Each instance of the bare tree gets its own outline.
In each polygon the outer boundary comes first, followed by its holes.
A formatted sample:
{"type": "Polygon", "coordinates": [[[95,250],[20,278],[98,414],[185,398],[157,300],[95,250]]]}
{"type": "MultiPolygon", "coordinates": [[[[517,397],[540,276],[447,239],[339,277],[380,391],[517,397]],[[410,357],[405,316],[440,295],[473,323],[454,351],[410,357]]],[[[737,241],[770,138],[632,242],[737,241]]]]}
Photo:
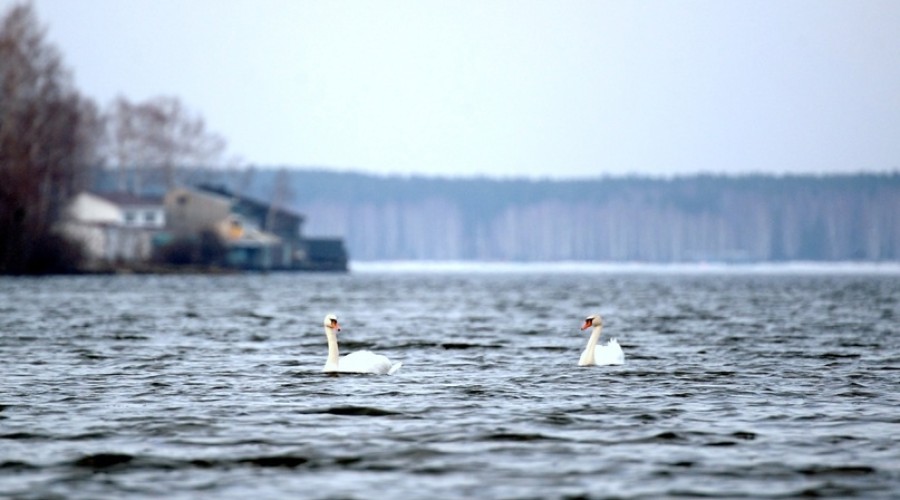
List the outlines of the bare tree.
{"type": "Polygon", "coordinates": [[[191,113],[176,97],[159,97],[142,102],[133,103],[120,96],[111,106],[107,115],[108,121],[107,140],[109,144],[106,160],[118,170],[118,189],[140,192],[143,183],[147,181],[162,183],[168,188],[178,185],[178,169],[191,169],[224,167],[226,163],[223,159],[226,143],[220,135],[207,130],[204,119],[191,113]]]}
{"type": "Polygon", "coordinates": [[[56,49],[45,40],[45,31],[39,25],[32,7],[28,4],[12,6],[0,19],[0,273],[34,273],[58,271],[76,264],[74,247],[68,244],[54,231],[66,205],[83,185],[89,166],[95,159],[95,133],[99,124],[96,107],[77,93],[56,49]]]}
{"type": "Polygon", "coordinates": [[[274,180],[273,192],[265,222],[265,229],[268,231],[273,231],[275,222],[275,214],[280,211],[288,209],[295,195],[291,183],[291,178],[289,172],[284,167],[278,170],[274,180]]]}

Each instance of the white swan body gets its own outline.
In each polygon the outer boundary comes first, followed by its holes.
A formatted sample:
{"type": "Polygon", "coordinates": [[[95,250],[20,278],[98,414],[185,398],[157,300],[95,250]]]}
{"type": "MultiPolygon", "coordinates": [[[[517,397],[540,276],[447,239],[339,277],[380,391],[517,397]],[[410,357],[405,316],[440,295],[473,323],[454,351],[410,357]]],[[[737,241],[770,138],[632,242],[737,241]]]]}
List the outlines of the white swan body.
{"type": "Polygon", "coordinates": [[[336,332],[341,330],[335,315],[330,314],[325,317],[324,325],[328,346],[328,356],[322,372],[331,373],[391,374],[395,373],[402,366],[402,362],[392,363],[386,356],[367,351],[359,351],[340,357],[336,332]]]}
{"type": "Polygon", "coordinates": [[[601,315],[593,315],[586,318],[582,330],[593,327],[592,332],[585,349],[582,353],[578,365],[583,366],[621,365],[625,364],[625,356],[623,351],[615,338],[611,339],[606,345],[598,345],[603,325],[601,315]]]}

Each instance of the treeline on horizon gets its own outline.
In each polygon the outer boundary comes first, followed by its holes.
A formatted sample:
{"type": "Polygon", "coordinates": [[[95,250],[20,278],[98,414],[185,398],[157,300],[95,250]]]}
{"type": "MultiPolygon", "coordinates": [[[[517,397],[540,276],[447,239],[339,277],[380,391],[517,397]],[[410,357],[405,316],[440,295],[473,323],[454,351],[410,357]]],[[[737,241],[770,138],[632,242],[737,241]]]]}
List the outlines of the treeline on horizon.
{"type": "MultiPolygon", "coordinates": [[[[802,260],[825,261],[896,261],[900,255],[900,173],[815,175],[701,175],[660,178],[630,176],[572,180],[544,180],[371,175],[355,172],[252,167],[240,170],[182,170],[182,178],[197,183],[217,184],[254,198],[289,208],[305,215],[304,233],[317,236],[337,236],[345,239],[352,259],[358,260],[619,261],[669,262],[749,262],[802,260]]],[[[104,186],[112,186],[115,172],[107,172],[104,186]]]]}

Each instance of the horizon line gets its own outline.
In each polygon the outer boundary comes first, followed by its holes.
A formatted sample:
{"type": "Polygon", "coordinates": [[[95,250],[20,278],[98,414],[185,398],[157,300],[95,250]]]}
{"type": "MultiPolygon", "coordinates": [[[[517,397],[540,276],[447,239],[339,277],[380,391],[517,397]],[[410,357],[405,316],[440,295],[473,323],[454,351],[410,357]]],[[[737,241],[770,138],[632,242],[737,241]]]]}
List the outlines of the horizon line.
{"type": "MultiPolygon", "coordinates": [[[[361,168],[350,168],[308,165],[249,164],[238,166],[195,166],[175,167],[183,169],[205,169],[221,171],[242,171],[250,169],[300,171],[365,176],[389,179],[483,180],[504,181],[575,182],[606,180],[627,180],[631,179],[654,180],[675,180],[697,178],[739,179],[756,178],[787,179],[805,178],[828,179],[847,177],[890,177],[900,175],[900,167],[881,170],[872,170],[860,169],[855,171],[835,172],[769,172],[757,171],[735,172],[721,172],[701,171],[689,173],[671,173],[667,174],[634,172],[630,173],[601,173],[593,175],[556,177],[548,175],[537,176],[519,175],[485,174],[475,175],[471,174],[453,175],[437,173],[382,172],[372,171],[361,168]]],[[[105,165],[100,168],[114,170],[119,167],[105,165]]]]}

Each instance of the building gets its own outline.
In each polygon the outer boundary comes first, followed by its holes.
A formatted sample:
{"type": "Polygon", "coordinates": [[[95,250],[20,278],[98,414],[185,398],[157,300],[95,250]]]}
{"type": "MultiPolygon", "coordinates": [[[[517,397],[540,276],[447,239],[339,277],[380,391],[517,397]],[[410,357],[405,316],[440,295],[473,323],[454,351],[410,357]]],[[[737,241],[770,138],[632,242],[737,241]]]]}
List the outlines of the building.
{"type": "Polygon", "coordinates": [[[196,188],[177,188],[169,191],[165,197],[166,236],[160,244],[164,245],[176,241],[201,241],[204,234],[213,235],[223,246],[222,264],[228,267],[251,270],[324,270],[347,271],[347,256],[342,240],[325,240],[304,238],[302,234],[303,216],[287,209],[232,193],[222,188],[211,186],[200,186],[196,188]]]}
{"type": "Polygon", "coordinates": [[[117,205],[123,214],[125,226],[130,227],[157,229],[162,229],[166,226],[165,213],[165,209],[162,197],[154,197],[140,196],[129,193],[105,193],[99,195],[117,205]]]}
{"type": "Polygon", "coordinates": [[[61,226],[64,234],[81,243],[86,253],[89,267],[98,267],[148,261],[151,257],[153,252],[153,239],[165,224],[163,203],[161,198],[139,197],[133,195],[82,193],[77,195],[67,208],[65,219],[61,226]]]}

